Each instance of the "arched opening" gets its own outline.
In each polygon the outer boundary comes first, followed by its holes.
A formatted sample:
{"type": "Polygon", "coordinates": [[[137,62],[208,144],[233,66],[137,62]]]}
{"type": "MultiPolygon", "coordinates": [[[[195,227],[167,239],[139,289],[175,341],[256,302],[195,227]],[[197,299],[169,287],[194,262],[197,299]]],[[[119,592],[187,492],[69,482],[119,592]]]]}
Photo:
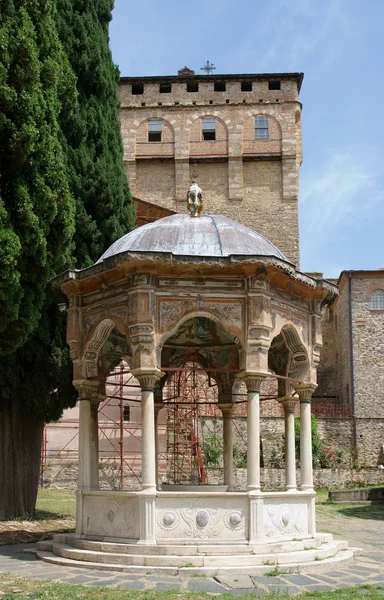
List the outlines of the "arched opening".
{"type": "Polygon", "coordinates": [[[281,397],[293,395],[293,388],[292,384],[295,380],[298,382],[307,378],[309,374],[309,363],[307,351],[298,333],[294,327],[290,325],[286,325],[281,330],[279,334],[272,339],[268,354],[268,367],[277,377],[277,396],[281,397]]]}
{"type": "Polygon", "coordinates": [[[232,403],[231,388],[239,370],[239,350],[234,340],[230,337],[221,324],[205,316],[195,316],[189,318],[180,324],[177,329],[164,343],[161,352],[161,367],[166,373],[163,384],[162,401],[166,411],[166,472],[162,475],[163,489],[169,485],[218,483],[211,469],[215,467],[222,468],[224,451],[223,426],[220,420],[223,415],[219,407],[232,403]]]}

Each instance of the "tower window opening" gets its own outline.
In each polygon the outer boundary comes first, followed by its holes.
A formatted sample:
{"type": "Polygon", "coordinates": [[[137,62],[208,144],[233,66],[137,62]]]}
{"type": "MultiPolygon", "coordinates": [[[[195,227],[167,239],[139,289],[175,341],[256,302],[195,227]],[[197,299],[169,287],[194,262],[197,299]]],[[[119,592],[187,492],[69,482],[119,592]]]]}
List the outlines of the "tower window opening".
{"type": "Polygon", "coordinates": [[[162,121],[160,120],[150,120],[148,123],[148,142],[161,142],[162,140],[162,121]]]}
{"type": "Polygon", "coordinates": [[[269,139],[269,120],[267,116],[256,116],[255,119],[255,139],[259,140],[264,139],[269,139]]]}
{"type": "Polygon", "coordinates": [[[371,309],[374,310],[384,310],[384,291],[382,290],[374,290],[371,296],[371,309]]]}
{"type": "Polygon", "coordinates": [[[251,92],[252,90],[252,82],[250,81],[242,81],[241,84],[241,91],[244,92],[251,92]]]}
{"type": "Polygon", "coordinates": [[[280,90],[281,88],[281,81],[279,80],[272,80],[268,82],[268,89],[271,90],[280,90]]]}
{"type": "Polygon", "coordinates": [[[160,83],[160,85],[159,89],[160,93],[171,93],[172,89],[171,83],[160,83]]]}
{"type": "Polygon", "coordinates": [[[190,93],[198,92],[198,83],[193,81],[187,83],[187,92],[192,92],[190,93]]]}
{"type": "Polygon", "coordinates": [[[213,118],[203,118],[202,121],[202,136],[204,141],[209,141],[216,140],[216,120],[213,118]]]}
{"type": "Polygon", "coordinates": [[[123,408],[123,419],[125,422],[129,422],[131,419],[131,409],[130,405],[126,404],[125,404],[123,408]]]}
{"type": "Polygon", "coordinates": [[[214,91],[217,92],[222,92],[226,91],[226,82],[214,82],[214,91]]]}
{"type": "Polygon", "coordinates": [[[132,86],[132,95],[142,95],[144,92],[144,85],[141,83],[133,83],[132,86]]]}

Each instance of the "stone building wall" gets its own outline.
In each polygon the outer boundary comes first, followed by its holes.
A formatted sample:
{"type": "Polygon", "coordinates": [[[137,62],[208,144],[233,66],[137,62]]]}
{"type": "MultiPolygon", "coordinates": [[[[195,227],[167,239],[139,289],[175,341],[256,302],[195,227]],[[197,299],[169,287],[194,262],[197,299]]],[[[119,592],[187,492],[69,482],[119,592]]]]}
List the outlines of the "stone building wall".
{"type": "Polygon", "coordinates": [[[175,78],[167,80],[172,90],[168,93],[160,93],[161,78],[122,78],[119,87],[121,106],[120,119],[126,169],[132,193],[134,197],[180,212],[186,212],[186,192],[195,173],[204,193],[204,211],[214,214],[223,214],[262,233],[284,252],[292,262],[299,265],[298,212],[298,178],[302,155],[301,142],[301,106],[298,100],[298,79],[296,73],[281,78],[281,89],[270,91],[268,79],[263,80],[258,76],[250,76],[252,91],[242,91],[242,75],[237,81],[230,75],[224,92],[214,91],[216,78],[196,77],[188,80],[175,78]],[[267,116],[269,120],[269,139],[255,139],[254,116],[267,116]],[[162,142],[148,142],[148,121],[159,118],[163,123],[162,142]],[[214,118],[216,122],[216,140],[202,140],[202,118],[214,118]],[[198,84],[198,92],[187,92],[187,86],[192,80],[198,84]],[[136,93],[135,84],[142,82],[142,93],[136,93]]]}
{"type": "Polygon", "coordinates": [[[356,445],[356,463],[374,467],[384,461],[383,449],[384,445],[384,310],[372,310],[371,303],[372,292],[377,289],[384,290],[384,271],[352,271],[341,276],[339,297],[334,310],[335,327],[337,334],[337,391],[341,402],[351,403],[352,415],[355,414],[355,435],[352,431],[352,444],[356,445]],[[351,305],[352,335],[353,350],[351,359],[350,344],[349,307],[351,305]],[[354,366],[351,374],[351,361],[354,366]],[[351,278],[349,289],[349,274],[351,278]]]}
{"type": "Polygon", "coordinates": [[[337,370],[336,377],[337,393],[340,403],[350,404],[351,380],[350,336],[348,286],[345,285],[339,288],[339,296],[334,308],[334,320],[335,332],[337,343],[337,370]]]}
{"type": "Polygon", "coordinates": [[[378,418],[384,419],[384,310],[371,310],[371,296],[373,291],[377,289],[384,290],[384,272],[377,271],[375,277],[352,275],[352,320],[353,342],[354,384],[356,414],[357,418],[370,418],[374,415],[378,418]]]}
{"type": "Polygon", "coordinates": [[[321,322],[322,336],[322,347],[320,353],[320,360],[317,372],[318,387],[315,392],[315,396],[329,396],[334,398],[327,398],[331,402],[336,402],[337,388],[336,384],[337,372],[337,341],[335,329],[335,322],[332,307],[327,307],[323,309],[321,322]]]}

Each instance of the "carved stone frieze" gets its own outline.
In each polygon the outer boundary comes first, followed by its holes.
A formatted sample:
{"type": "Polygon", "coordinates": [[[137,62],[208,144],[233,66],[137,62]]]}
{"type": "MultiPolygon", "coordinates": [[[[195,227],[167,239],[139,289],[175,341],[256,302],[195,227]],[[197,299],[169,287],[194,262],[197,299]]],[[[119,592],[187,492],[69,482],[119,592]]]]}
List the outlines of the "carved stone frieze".
{"type": "Polygon", "coordinates": [[[263,515],[264,535],[268,538],[287,536],[291,537],[296,534],[305,535],[308,531],[308,525],[307,508],[306,504],[276,504],[265,504],[263,508],[263,515]]]}
{"type": "Polygon", "coordinates": [[[132,286],[137,287],[150,284],[150,276],[149,274],[141,273],[142,274],[138,273],[132,276],[132,286]]]}
{"type": "Polygon", "coordinates": [[[158,511],[157,520],[157,525],[165,531],[172,531],[178,527],[180,523],[180,517],[177,512],[170,510],[167,509],[158,511]]]}
{"type": "Polygon", "coordinates": [[[122,500],[115,497],[111,497],[107,499],[95,496],[90,496],[85,499],[84,513],[87,525],[87,529],[86,533],[89,535],[97,535],[115,537],[121,537],[134,539],[138,539],[139,535],[139,508],[137,498],[129,498],[122,500]]]}
{"type": "Polygon", "coordinates": [[[213,540],[246,539],[248,523],[247,512],[247,499],[237,501],[235,506],[227,498],[216,499],[214,504],[210,498],[205,499],[196,497],[183,501],[179,498],[164,498],[159,504],[164,505],[157,508],[157,519],[158,537],[186,538],[190,540],[207,539],[213,540]]]}
{"type": "Polygon", "coordinates": [[[207,316],[211,315],[219,319],[227,331],[233,335],[241,339],[243,336],[243,300],[207,299],[199,296],[194,298],[173,299],[164,297],[158,299],[158,309],[160,332],[162,333],[167,332],[175,327],[183,316],[199,311],[207,313],[207,316]]]}

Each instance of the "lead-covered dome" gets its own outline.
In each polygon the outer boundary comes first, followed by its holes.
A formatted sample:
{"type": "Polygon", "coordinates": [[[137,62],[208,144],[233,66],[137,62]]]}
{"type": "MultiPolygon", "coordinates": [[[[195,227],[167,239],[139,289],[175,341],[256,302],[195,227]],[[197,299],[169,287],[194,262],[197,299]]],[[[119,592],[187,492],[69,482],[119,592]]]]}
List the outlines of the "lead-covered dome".
{"type": "Polygon", "coordinates": [[[161,254],[171,254],[175,256],[217,257],[244,256],[271,256],[289,263],[285,255],[264,236],[222,215],[203,215],[197,218],[193,218],[188,214],[175,214],[140,227],[132,231],[113,243],[97,262],[99,263],[108,258],[125,252],[161,254]]]}

